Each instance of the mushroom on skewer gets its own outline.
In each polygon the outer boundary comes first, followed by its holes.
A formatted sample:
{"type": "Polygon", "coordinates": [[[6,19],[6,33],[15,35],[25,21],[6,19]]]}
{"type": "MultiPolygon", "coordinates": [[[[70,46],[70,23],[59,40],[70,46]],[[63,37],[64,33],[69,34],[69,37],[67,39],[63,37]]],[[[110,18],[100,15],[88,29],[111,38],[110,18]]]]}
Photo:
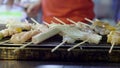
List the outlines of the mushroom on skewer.
{"type": "Polygon", "coordinates": [[[89,19],[85,18],[85,20],[86,20],[91,23],[92,23],[92,27],[94,28],[95,32],[96,32],[102,35],[106,35],[110,33],[111,31],[115,31],[116,29],[116,28],[108,23],[100,21],[101,20],[96,19],[96,21],[93,21],[89,19]]]}

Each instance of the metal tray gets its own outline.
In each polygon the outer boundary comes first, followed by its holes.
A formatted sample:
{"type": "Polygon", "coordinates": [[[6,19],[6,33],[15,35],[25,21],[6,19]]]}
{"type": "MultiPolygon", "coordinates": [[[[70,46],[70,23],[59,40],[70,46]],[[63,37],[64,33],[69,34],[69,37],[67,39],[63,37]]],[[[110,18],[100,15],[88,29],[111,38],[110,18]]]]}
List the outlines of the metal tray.
{"type": "MultiPolygon", "coordinates": [[[[120,62],[120,46],[116,45],[113,50],[111,54],[108,53],[109,50],[111,45],[106,43],[106,38],[104,37],[100,44],[96,45],[97,44],[90,44],[86,43],[80,46],[69,52],[66,50],[75,44],[66,44],[60,47],[59,49],[52,53],[51,50],[53,48],[61,42],[62,38],[59,36],[55,36],[41,43],[36,45],[32,44],[23,49],[19,50],[18,52],[14,53],[13,52],[14,49],[20,47],[20,45],[0,45],[0,59],[3,60],[33,60],[50,61],[73,61],[82,62],[86,62],[90,61],[90,62],[94,61],[93,62],[97,61],[112,62],[120,62]]],[[[80,42],[81,41],[77,41],[76,43],[80,42]]]]}

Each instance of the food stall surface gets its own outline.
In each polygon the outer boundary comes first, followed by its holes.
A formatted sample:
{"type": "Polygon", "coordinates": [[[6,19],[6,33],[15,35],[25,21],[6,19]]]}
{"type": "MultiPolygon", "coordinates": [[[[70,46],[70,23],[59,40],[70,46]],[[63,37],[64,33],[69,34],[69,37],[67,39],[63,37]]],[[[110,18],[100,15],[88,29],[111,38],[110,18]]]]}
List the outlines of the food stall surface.
{"type": "Polygon", "coordinates": [[[6,60],[8,61],[0,61],[0,68],[119,68],[120,66],[120,64],[118,63],[104,63],[100,62],[99,63],[97,62],[98,63],[93,62],[95,63],[90,63],[86,62],[88,63],[82,63],[84,62],[80,63],[68,62],[49,62],[35,61],[10,61],[6,60]]]}
{"type": "Polygon", "coordinates": [[[58,38],[58,36],[56,36],[52,38],[47,40],[40,44],[36,45],[29,45],[29,46],[14,53],[13,50],[18,47],[20,46],[18,45],[6,45],[8,44],[2,45],[0,47],[0,60],[16,60],[29,61],[33,60],[34,61],[38,60],[41,61],[48,61],[52,62],[50,61],[58,62],[56,61],[61,62],[85,62],[83,61],[87,62],[91,61],[92,62],[115,62],[119,63],[120,61],[120,57],[119,59],[120,55],[120,50],[119,52],[120,47],[119,46],[115,46],[111,54],[108,53],[109,47],[110,49],[110,44],[100,43],[102,44],[97,45],[93,44],[89,44],[87,43],[81,46],[76,48],[73,50],[69,52],[68,53],[67,49],[72,46],[68,44],[63,46],[62,46],[54,52],[51,52],[51,49],[56,46],[55,45],[59,44],[60,43],[56,41],[61,39],[57,39],[55,38],[58,38]],[[82,46],[82,50],[80,49],[82,46]],[[54,39],[55,39],[57,40],[51,40],[54,39]],[[52,42],[55,41],[57,42],[52,42]]]}

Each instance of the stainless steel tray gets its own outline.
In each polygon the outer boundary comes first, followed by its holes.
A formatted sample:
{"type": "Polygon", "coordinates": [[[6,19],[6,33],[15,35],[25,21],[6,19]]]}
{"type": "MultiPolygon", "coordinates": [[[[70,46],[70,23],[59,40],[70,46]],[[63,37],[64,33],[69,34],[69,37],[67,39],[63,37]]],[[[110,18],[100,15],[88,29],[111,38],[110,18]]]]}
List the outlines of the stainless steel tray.
{"type": "MultiPolygon", "coordinates": [[[[108,53],[108,49],[109,50],[111,45],[106,43],[105,41],[105,37],[101,42],[101,43],[97,45],[95,44],[90,44],[86,43],[80,46],[69,52],[66,50],[73,45],[75,44],[66,44],[60,47],[59,49],[52,53],[51,50],[51,49],[57,45],[61,42],[62,38],[58,36],[54,36],[56,37],[53,37],[41,43],[36,45],[32,44],[23,49],[22,49],[15,53],[13,53],[13,50],[18,47],[21,47],[18,45],[0,45],[0,59],[3,60],[33,60],[50,61],[73,61],[82,62],[86,61],[84,62],[93,61],[98,61],[115,62],[120,62],[120,46],[118,45],[115,46],[111,54],[108,53]],[[82,47],[82,51],[81,49],[82,47]]],[[[80,42],[81,41],[77,41],[76,43],[80,42]]]]}

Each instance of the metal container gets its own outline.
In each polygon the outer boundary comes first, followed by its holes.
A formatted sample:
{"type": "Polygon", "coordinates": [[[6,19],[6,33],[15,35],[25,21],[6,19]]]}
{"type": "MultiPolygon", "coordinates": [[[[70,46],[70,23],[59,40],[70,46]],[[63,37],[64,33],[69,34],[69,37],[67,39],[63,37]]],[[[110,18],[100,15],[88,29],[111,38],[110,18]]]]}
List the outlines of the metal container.
{"type": "MultiPolygon", "coordinates": [[[[51,50],[53,48],[61,42],[62,38],[57,36],[54,37],[49,39],[45,41],[40,44],[35,45],[33,44],[30,45],[25,48],[18,51],[14,53],[13,50],[16,48],[20,47],[20,45],[11,45],[3,44],[5,45],[0,45],[0,59],[3,60],[33,60],[50,61],[66,61],[83,62],[90,62],[88,61],[93,62],[97,61],[104,62],[120,62],[120,46],[115,46],[111,54],[108,53],[109,50],[111,45],[109,44],[105,44],[107,43],[103,40],[101,40],[105,42],[104,43],[100,43],[99,45],[94,44],[90,44],[86,43],[80,46],[69,52],[66,50],[70,47],[74,45],[75,44],[66,44],[60,47],[59,49],[52,53],[51,50]]],[[[77,41],[76,43],[80,42],[81,41],[77,41]]]]}

